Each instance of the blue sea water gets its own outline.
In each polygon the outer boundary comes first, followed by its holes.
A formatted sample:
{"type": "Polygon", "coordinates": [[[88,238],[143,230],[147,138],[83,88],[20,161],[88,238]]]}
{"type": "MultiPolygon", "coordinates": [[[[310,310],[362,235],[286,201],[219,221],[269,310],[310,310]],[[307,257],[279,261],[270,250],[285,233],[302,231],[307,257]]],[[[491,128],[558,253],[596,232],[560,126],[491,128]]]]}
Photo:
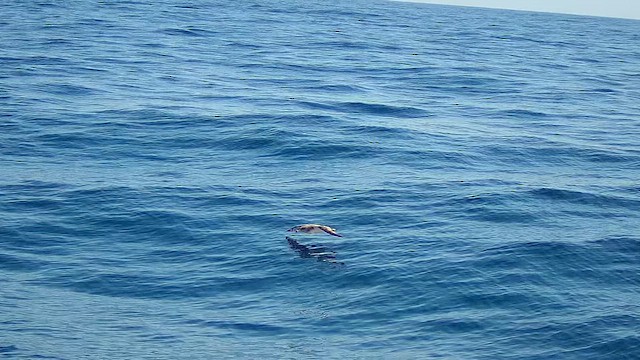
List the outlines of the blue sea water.
{"type": "Polygon", "coordinates": [[[40,1],[0,2],[0,358],[23,359],[640,359],[640,21],[365,0],[280,1],[40,1]],[[290,234],[285,230],[305,222],[334,226],[344,237],[290,234]]]}

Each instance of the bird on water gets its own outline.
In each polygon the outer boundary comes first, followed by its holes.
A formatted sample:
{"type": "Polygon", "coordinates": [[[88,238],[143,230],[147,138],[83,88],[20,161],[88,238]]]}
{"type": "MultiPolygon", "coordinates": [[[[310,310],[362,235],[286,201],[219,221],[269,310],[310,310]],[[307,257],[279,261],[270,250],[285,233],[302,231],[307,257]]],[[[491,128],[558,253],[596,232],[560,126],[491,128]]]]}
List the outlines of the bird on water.
{"type": "Polygon", "coordinates": [[[312,234],[325,232],[324,233],[339,237],[344,237],[337,233],[335,229],[325,225],[313,224],[304,224],[302,225],[298,225],[286,231],[291,232],[298,232],[312,234]]]}

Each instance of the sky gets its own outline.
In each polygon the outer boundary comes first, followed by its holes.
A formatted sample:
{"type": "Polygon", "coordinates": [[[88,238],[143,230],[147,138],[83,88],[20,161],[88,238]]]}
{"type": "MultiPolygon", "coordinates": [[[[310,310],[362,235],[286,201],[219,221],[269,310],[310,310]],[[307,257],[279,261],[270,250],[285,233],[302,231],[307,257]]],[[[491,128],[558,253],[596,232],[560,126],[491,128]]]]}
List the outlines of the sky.
{"type": "Polygon", "coordinates": [[[407,1],[427,3],[455,5],[496,8],[548,12],[611,17],[640,19],[640,0],[407,0],[407,1]]]}

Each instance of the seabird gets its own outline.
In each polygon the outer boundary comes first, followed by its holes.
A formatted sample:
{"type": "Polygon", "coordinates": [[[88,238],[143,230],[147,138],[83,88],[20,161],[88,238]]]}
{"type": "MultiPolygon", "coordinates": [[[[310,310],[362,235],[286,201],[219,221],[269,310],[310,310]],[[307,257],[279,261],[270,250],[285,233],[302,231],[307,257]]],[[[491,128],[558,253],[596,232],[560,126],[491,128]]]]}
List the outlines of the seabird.
{"type": "Polygon", "coordinates": [[[313,224],[305,224],[296,226],[286,231],[289,232],[300,232],[312,234],[324,232],[333,236],[342,237],[342,235],[338,234],[335,229],[325,225],[313,224]]]}

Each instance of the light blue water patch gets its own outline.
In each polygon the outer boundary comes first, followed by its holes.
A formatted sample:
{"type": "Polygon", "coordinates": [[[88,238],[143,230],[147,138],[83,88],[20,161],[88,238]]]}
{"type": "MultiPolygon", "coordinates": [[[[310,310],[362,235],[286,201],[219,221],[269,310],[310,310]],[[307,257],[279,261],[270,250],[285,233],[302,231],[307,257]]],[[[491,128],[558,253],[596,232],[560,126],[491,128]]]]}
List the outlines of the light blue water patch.
{"type": "Polygon", "coordinates": [[[7,2],[0,5],[0,275],[0,357],[12,359],[459,359],[640,359],[640,184],[640,54],[637,21],[376,1],[273,2],[200,0],[182,4],[168,1],[54,2],[7,2]],[[305,222],[334,226],[344,237],[292,234],[285,230],[305,222]]]}

